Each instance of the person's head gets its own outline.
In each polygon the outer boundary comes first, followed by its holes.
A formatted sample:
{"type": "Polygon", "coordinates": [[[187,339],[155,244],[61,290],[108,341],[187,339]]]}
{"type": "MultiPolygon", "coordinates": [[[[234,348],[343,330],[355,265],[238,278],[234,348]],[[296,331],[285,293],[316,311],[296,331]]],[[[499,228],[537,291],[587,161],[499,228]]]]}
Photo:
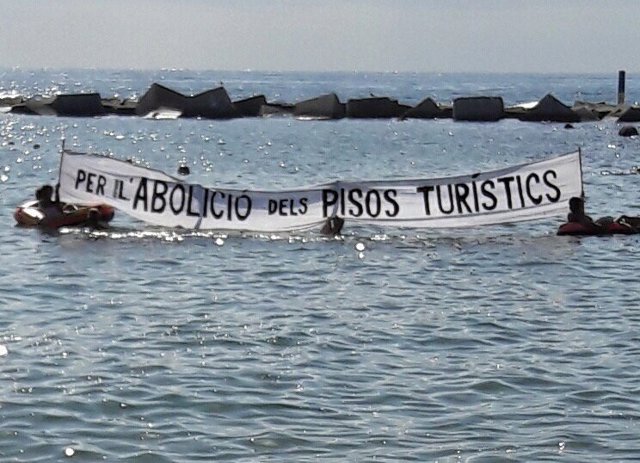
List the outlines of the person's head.
{"type": "Polygon", "coordinates": [[[98,209],[94,208],[91,208],[89,211],[88,215],[88,219],[90,222],[97,223],[99,220],[99,213],[98,209]]]}
{"type": "Polygon", "coordinates": [[[49,185],[44,185],[36,191],[36,199],[40,201],[50,201],[53,193],[53,189],[54,188],[49,185]]]}
{"type": "Polygon", "coordinates": [[[577,214],[584,214],[584,201],[582,198],[578,197],[572,197],[569,201],[569,206],[572,213],[577,214]]]}

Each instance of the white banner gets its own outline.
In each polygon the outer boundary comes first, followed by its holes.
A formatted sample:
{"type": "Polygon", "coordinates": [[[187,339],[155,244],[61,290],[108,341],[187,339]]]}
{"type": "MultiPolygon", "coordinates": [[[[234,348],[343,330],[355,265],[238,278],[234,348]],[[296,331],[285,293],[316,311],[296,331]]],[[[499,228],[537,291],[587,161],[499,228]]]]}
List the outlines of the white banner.
{"type": "Polygon", "coordinates": [[[60,169],[60,196],[62,201],[74,203],[106,203],[142,221],[161,226],[200,229],[236,230],[262,232],[288,231],[321,226],[328,217],[339,216],[347,222],[426,228],[467,227],[538,219],[568,213],[568,199],[582,195],[582,182],[580,153],[576,152],[541,161],[494,171],[454,177],[426,179],[338,182],[293,190],[267,191],[216,188],[186,183],[163,173],[104,156],[63,151],[60,169]]]}

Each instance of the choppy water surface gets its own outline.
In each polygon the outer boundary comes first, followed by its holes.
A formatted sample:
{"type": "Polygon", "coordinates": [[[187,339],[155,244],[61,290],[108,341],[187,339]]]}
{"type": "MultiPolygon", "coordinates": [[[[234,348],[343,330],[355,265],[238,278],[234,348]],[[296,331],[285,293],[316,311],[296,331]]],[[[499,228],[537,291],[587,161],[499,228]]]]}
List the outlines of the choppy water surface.
{"type": "MultiPolygon", "coordinates": [[[[442,232],[355,227],[347,223],[342,239],[325,239],[315,232],[293,235],[233,235],[153,229],[120,215],[107,232],[65,228],[57,235],[13,227],[12,209],[44,182],[55,182],[61,136],[78,149],[112,153],[174,174],[180,162],[190,164],[193,180],[204,184],[272,188],[307,185],[337,179],[366,179],[460,174],[533,160],[582,148],[587,205],[592,215],[638,214],[639,139],[620,139],[615,121],[576,124],[572,131],[559,124],[528,124],[515,121],[481,124],[440,121],[298,121],[290,118],[213,121],[156,121],[117,117],[86,119],[17,116],[0,114],[0,304],[0,461],[78,461],[183,462],[206,461],[625,461],[639,458],[640,385],[640,318],[637,291],[639,237],[573,238],[554,236],[561,218],[545,222],[442,232]]],[[[103,94],[141,94],[156,80],[178,89],[200,91],[223,79],[235,99],[256,92],[293,101],[335,90],[343,99],[376,93],[414,103],[429,95],[443,102],[459,94],[503,94],[516,103],[540,98],[550,90],[570,104],[578,92],[590,101],[613,100],[615,80],[590,76],[283,75],[167,72],[159,73],[25,72],[2,72],[2,90],[30,94],[95,88],[103,94]]]]}

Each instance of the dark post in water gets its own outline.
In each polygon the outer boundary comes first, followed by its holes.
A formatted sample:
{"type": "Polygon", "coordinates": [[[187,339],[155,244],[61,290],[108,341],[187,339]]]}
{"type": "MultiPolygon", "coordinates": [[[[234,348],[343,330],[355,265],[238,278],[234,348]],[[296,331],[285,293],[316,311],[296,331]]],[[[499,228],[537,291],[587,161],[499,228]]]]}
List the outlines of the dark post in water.
{"type": "Polygon", "coordinates": [[[618,95],[617,104],[620,105],[624,104],[625,98],[625,74],[626,74],[624,70],[620,70],[619,72],[618,79],[618,95]]]}

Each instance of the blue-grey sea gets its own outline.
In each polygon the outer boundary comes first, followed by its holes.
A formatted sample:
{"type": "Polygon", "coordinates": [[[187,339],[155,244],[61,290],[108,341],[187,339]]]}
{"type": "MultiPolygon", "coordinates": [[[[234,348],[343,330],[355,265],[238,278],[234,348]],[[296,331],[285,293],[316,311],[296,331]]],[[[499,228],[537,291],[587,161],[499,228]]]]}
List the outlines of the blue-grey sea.
{"type": "MultiPolygon", "coordinates": [[[[554,233],[564,217],[514,225],[436,231],[377,228],[346,223],[341,238],[325,238],[314,230],[298,234],[229,234],[153,228],[118,213],[108,230],[64,229],[55,234],[14,226],[13,210],[42,184],[56,182],[61,138],[73,149],[110,154],[174,174],[182,162],[192,168],[189,180],[207,185],[275,189],[343,180],[431,177],[464,174],[546,158],[581,148],[587,207],[589,215],[639,215],[640,139],[619,137],[616,119],[574,124],[530,123],[508,120],[492,123],[463,123],[450,120],[370,120],[306,121],[285,117],[208,120],[150,120],[133,117],[70,118],[0,114],[0,462],[363,462],[640,461],[640,355],[639,236],[559,237],[554,233]]],[[[269,100],[293,103],[333,91],[343,100],[375,94],[414,104],[429,96],[444,104],[459,96],[498,95],[509,105],[538,100],[550,92],[568,105],[575,100],[616,102],[618,75],[527,75],[202,72],[181,70],[135,71],[1,69],[0,96],[98,92],[104,97],[138,98],[155,82],[191,95],[223,84],[234,101],[261,93],[269,100]]],[[[640,79],[627,76],[627,103],[640,100],[640,79]]]]}

